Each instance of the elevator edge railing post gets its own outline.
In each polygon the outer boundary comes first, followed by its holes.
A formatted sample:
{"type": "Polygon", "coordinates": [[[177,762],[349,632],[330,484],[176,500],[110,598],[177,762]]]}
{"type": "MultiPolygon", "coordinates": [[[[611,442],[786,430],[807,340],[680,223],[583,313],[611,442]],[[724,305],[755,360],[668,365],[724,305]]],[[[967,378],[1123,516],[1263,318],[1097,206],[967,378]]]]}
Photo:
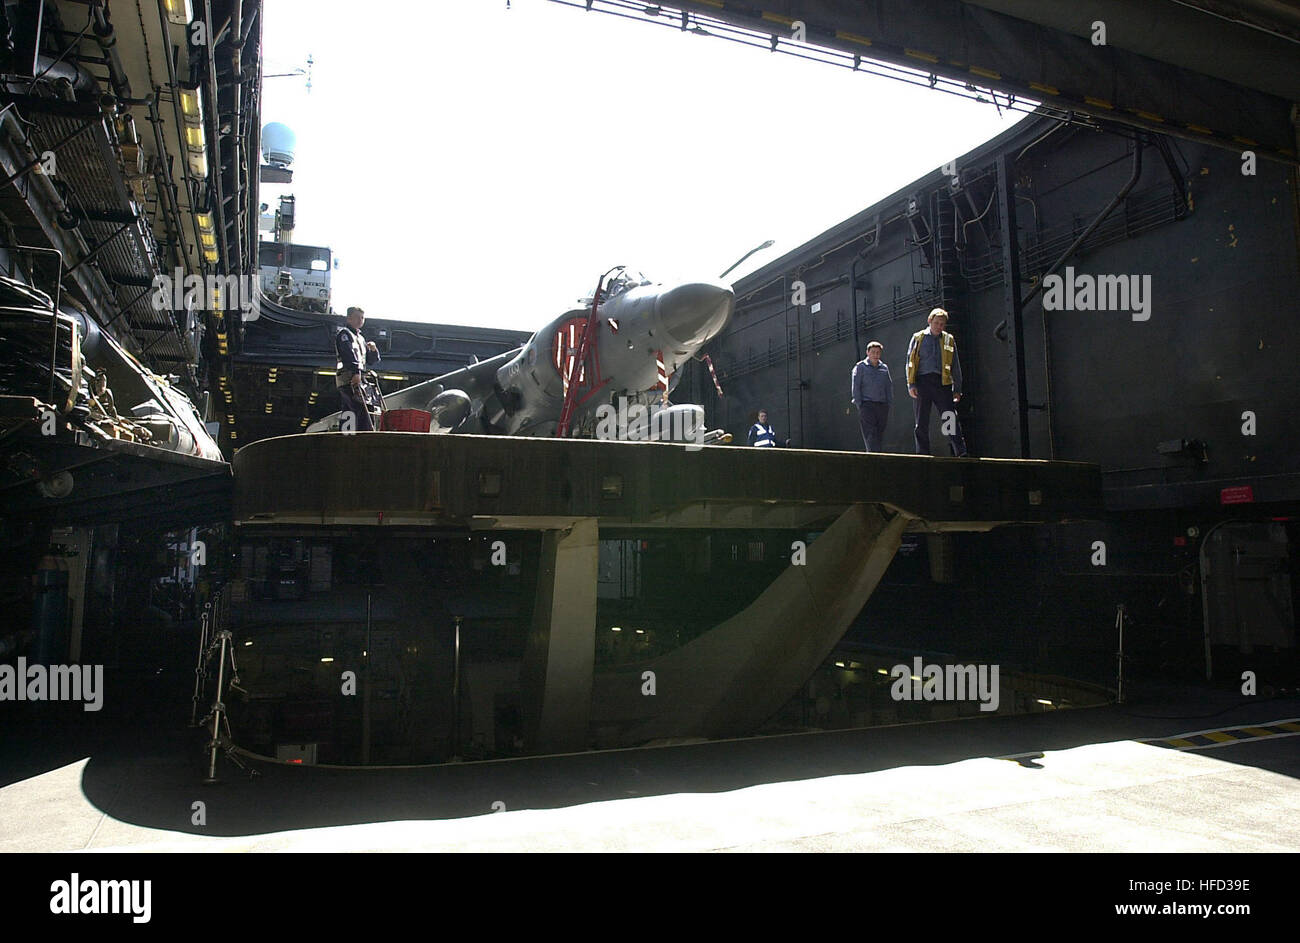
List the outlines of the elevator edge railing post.
{"type": "Polygon", "coordinates": [[[452,727],[451,752],[453,761],[459,761],[460,745],[460,681],[461,659],[461,630],[463,617],[455,614],[454,620],[453,678],[452,683],[452,727]]]}
{"type": "Polygon", "coordinates": [[[1116,606],[1116,626],[1118,633],[1116,704],[1124,704],[1123,681],[1124,658],[1123,647],[1124,625],[1127,610],[1125,604],[1121,603],[1116,606]]]}
{"type": "Polygon", "coordinates": [[[361,745],[362,765],[370,764],[371,744],[371,720],[370,716],[371,696],[370,648],[372,644],[372,610],[373,594],[368,591],[366,600],[365,646],[363,650],[362,665],[362,714],[361,745]]]}

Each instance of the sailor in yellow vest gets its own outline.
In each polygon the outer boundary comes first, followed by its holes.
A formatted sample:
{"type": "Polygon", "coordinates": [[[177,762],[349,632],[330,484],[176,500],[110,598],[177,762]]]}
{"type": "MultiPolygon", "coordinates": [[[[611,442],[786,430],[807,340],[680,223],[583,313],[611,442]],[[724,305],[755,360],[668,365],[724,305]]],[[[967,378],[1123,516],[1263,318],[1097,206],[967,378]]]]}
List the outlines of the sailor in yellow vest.
{"type": "Polygon", "coordinates": [[[936,406],[942,422],[950,411],[953,432],[950,437],[956,457],[967,457],[967,449],[957,420],[955,405],[961,398],[962,376],[954,339],[945,329],[949,316],[944,309],[936,307],[930,313],[928,319],[929,327],[912,336],[908,351],[907,370],[908,392],[914,400],[915,428],[914,433],[916,454],[931,454],[929,428],[931,405],[936,406]]]}

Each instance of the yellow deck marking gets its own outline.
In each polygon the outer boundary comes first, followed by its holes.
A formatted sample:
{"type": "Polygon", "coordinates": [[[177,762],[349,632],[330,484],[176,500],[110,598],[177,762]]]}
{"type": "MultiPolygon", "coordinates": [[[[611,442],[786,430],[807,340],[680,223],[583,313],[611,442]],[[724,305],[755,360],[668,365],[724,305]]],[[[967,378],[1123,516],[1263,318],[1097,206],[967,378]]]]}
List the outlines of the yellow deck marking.
{"type": "Polygon", "coordinates": [[[871,47],[872,43],[870,39],[853,33],[837,30],[835,36],[839,39],[871,47]]]}

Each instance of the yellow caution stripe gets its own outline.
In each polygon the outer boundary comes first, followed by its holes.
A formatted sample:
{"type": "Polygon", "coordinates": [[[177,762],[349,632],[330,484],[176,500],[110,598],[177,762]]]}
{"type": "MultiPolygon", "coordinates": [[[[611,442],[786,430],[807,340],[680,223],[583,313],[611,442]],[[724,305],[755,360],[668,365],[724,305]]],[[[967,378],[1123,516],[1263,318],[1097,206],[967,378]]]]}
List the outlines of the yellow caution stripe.
{"type": "Polygon", "coordinates": [[[1144,740],[1138,742],[1179,750],[1198,750],[1271,738],[1281,738],[1300,735],[1300,717],[1261,724],[1246,725],[1185,733],[1173,737],[1144,740]]]}
{"type": "Polygon", "coordinates": [[[872,46],[872,41],[867,37],[837,29],[835,33],[836,38],[842,40],[868,46],[872,46]]]}

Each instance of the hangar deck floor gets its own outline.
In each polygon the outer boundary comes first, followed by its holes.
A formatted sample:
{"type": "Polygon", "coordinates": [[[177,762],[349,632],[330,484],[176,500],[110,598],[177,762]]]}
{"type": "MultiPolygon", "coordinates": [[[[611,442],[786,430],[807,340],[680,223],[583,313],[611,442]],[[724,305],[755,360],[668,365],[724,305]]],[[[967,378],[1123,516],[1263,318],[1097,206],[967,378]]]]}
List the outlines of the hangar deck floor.
{"type": "Polygon", "coordinates": [[[143,709],[105,724],[35,715],[0,747],[0,851],[146,850],[219,851],[342,851],[387,850],[496,851],[1295,851],[1300,844],[1300,698],[1244,702],[1228,693],[1198,689],[1145,689],[1127,705],[1037,714],[397,770],[350,771],[268,766],[251,782],[223,759],[221,785],[202,787],[196,732],[149,723],[160,714],[143,709]],[[1273,722],[1270,730],[1196,736],[1187,747],[1143,742],[1273,722]],[[194,801],[206,803],[206,827],[190,825],[194,801]]]}

